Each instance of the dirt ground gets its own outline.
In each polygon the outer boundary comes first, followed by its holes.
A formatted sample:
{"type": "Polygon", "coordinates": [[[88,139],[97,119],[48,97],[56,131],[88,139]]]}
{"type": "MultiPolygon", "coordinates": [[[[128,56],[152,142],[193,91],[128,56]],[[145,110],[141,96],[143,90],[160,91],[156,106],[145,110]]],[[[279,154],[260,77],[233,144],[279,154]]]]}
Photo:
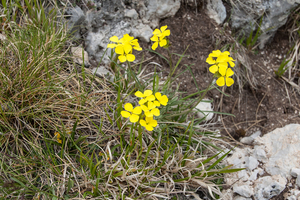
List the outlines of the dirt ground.
{"type": "MultiPolygon", "coordinates": [[[[213,121],[220,121],[224,128],[221,134],[232,137],[237,140],[241,137],[248,136],[259,130],[264,134],[288,124],[300,122],[299,91],[283,80],[276,78],[274,70],[277,70],[280,64],[291,47],[287,31],[283,28],[278,30],[272,42],[262,50],[257,49],[245,52],[249,59],[253,77],[256,81],[256,85],[253,86],[245,79],[240,86],[237,82],[232,86],[225,89],[225,93],[230,96],[223,95],[218,91],[214,89],[207,94],[206,98],[213,99],[214,111],[224,112],[233,114],[235,117],[223,115],[221,121],[219,115],[215,115],[213,121]]],[[[171,32],[169,39],[171,43],[171,52],[181,54],[188,47],[186,54],[189,57],[183,59],[178,72],[185,70],[187,65],[190,66],[192,72],[196,80],[198,87],[202,90],[207,87],[211,79],[212,75],[208,70],[209,66],[205,61],[207,57],[212,50],[221,49],[228,44],[233,44],[232,32],[228,26],[226,28],[219,26],[205,14],[205,8],[198,9],[196,14],[196,9],[186,6],[182,6],[174,17],[165,19],[160,22],[160,26],[167,25],[171,32]]],[[[180,90],[190,94],[197,91],[196,85],[189,71],[187,71],[178,78],[178,83],[180,83],[180,90]]],[[[169,69],[168,63],[160,58],[156,58],[156,61],[163,65],[163,76],[167,76],[169,69]]],[[[166,52],[161,47],[156,50],[166,56],[166,52]]],[[[243,65],[238,63],[235,67],[242,71],[243,65]]],[[[143,47],[151,48],[151,44],[143,43],[143,47]]],[[[230,55],[235,59],[235,50],[233,50],[230,55]]],[[[298,85],[298,80],[293,81],[298,85]]]]}

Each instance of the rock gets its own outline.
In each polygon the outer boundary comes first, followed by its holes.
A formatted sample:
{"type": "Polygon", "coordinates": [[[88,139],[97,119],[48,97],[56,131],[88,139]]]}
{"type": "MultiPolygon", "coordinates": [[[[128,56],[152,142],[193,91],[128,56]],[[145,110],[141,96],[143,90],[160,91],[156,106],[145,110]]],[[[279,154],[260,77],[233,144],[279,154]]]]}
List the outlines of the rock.
{"type": "Polygon", "coordinates": [[[252,198],[248,198],[241,196],[235,196],[233,200],[252,200],[252,198]]]}
{"type": "Polygon", "coordinates": [[[74,8],[67,8],[65,12],[65,17],[67,20],[67,27],[70,33],[74,34],[73,35],[76,39],[80,39],[81,37],[80,33],[80,29],[81,29],[85,21],[85,17],[86,18],[84,13],[81,9],[81,8],[77,6],[74,8]]]}
{"type": "Polygon", "coordinates": [[[233,192],[238,194],[244,197],[250,197],[254,194],[253,192],[253,188],[249,187],[251,186],[245,185],[234,185],[233,188],[233,192]]]}
{"type": "Polygon", "coordinates": [[[143,41],[146,42],[150,42],[150,38],[152,37],[153,30],[151,29],[149,25],[139,24],[134,28],[133,29],[133,35],[135,38],[139,38],[143,41]]]}
{"type": "Polygon", "coordinates": [[[259,143],[263,143],[264,149],[267,154],[268,162],[264,164],[265,171],[267,171],[271,175],[275,175],[279,174],[286,178],[289,177],[290,179],[290,169],[299,167],[300,159],[299,155],[300,155],[300,124],[291,124],[282,128],[278,128],[271,132],[261,137],[256,138],[255,142],[259,143]]]}
{"type": "Polygon", "coordinates": [[[285,178],[280,175],[276,175],[272,176],[267,176],[259,178],[256,183],[254,189],[254,199],[257,200],[268,200],[274,196],[276,196],[280,194],[285,188],[285,186],[287,182],[285,178]]]}
{"type": "Polygon", "coordinates": [[[292,168],[291,171],[291,176],[295,177],[296,179],[299,175],[300,177],[300,169],[298,168],[292,168]]]}
{"type": "Polygon", "coordinates": [[[300,176],[297,176],[296,183],[296,184],[300,189],[300,176]]]}
{"type": "Polygon", "coordinates": [[[259,146],[255,146],[254,148],[253,155],[260,161],[265,163],[267,160],[268,159],[265,151],[263,148],[264,147],[259,146]]]}
{"type": "Polygon", "coordinates": [[[261,17],[263,17],[261,25],[261,29],[262,33],[258,39],[259,47],[260,49],[264,48],[265,44],[273,38],[278,28],[279,28],[285,24],[288,18],[291,9],[295,8],[300,2],[300,0],[280,0],[282,1],[274,0],[263,1],[261,0],[233,0],[232,4],[231,23],[233,28],[242,29],[240,33],[244,33],[247,38],[252,30],[256,30],[259,24],[261,17]]]}
{"type": "Polygon", "coordinates": [[[92,69],[92,73],[95,74],[99,77],[104,77],[110,81],[113,82],[115,77],[114,76],[113,74],[104,67],[102,66],[92,69]]]}
{"type": "Polygon", "coordinates": [[[134,19],[138,19],[138,14],[135,9],[129,9],[131,10],[127,9],[125,11],[125,17],[128,17],[134,19]]]}
{"type": "Polygon", "coordinates": [[[250,136],[250,137],[254,139],[258,137],[262,134],[260,130],[257,131],[250,136]]]}
{"type": "Polygon", "coordinates": [[[206,117],[205,120],[207,121],[212,119],[213,117],[213,112],[212,114],[213,109],[212,108],[212,104],[210,102],[206,102],[210,100],[206,99],[203,99],[195,108],[194,110],[197,111],[197,115],[199,118],[203,118],[206,117]]]}
{"type": "Polygon", "coordinates": [[[77,64],[82,65],[83,64],[83,60],[84,60],[84,65],[85,67],[89,67],[90,66],[88,54],[82,47],[71,47],[71,51],[75,60],[75,61],[77,64]],[[84,54],[81,53],[85,52],[84,53],[84,54]]]}
{"type": "Polygon", "coordinates": [[[300,190],[298,189],[293,189],[289,191],[290,193],[290,194],[285,196],[285,199],[288,200],[299,200],[300,198],[300,190]]]}
{"type": "Polygon", "coordinates": [[[226,9],[221,0],[208,0],[207,3],[207,12],[206,12],[209,17],[215,20],[217,24],[222,24],[226,18],[226,9]]]}
{"type": "Polygon", "coordinates": [[[246,165],[247,169],[251,170],[252,172],[252,170],[257,168],[259,164],[258,160],[254,157],[252,156],[250,156],[246,158],[246,165]]]}
{"type": "Polygon", "coordinates": [[[245,138],[241,138],[240,142],[244,144],[251,145],[253,143],[254,139],[255,138],[249,137],[243,137],[245,138]]]}

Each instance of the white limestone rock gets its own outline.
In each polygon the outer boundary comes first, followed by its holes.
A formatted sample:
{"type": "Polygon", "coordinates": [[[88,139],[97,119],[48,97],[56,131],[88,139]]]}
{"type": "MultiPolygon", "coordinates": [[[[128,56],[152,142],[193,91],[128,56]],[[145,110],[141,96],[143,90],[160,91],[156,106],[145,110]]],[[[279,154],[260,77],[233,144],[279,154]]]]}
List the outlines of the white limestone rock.
{"type": "Polygon", "coordinates": [[[238,194],[244,197],[252,197],[250,196],[254,195],[253,188],[252,188],[248,185],[234,185],[233,188],[233,192],[238,194]]]}
{"type": "Polygon", "coordinates": [[[276,175],[272,176],[267,176],[259,178],[255,183],[254,190],[254,199],[257,200],[268,200],[273,197],[279,195],[285,188],[287,182],[285,178],[280,175],[276,175]]]}
{"type": "Polygon", "coordinates": [[[291,176],[295,177],[296,179],[299,175],[300,177],[300,169],[298,168],[292,168],[291,171],[291,176]]]}
{"type": "Polygon", "coordinates": [[[235,196],[233,200],[252,200],[252,198],[249,198],[241,196],[235,196]]]}
{"type": "Polygon", "coordinates": [[[210,18],[215,20],[217,24],[222,24],[226,18],[226,9],[221,0],[208,0],[207,3],[207,10],[206,12],[207,14],[210,18]]]}
{"type": "Polygon", "coordinates": [[[137,38],[141,39],[141,40],[146,42],[150,42],[150,39],[153,35],[153,31],[150,27],[149,25],[145,25],[141,23],[139,24],[138,25],[134,27],[132,32],[134,37],[137,38]]]}
{"type": "Polygon", "coordinates": [[[206,117],[205,120],[208,121],[212,119],[214,114],[213,112],[212,114],[213,109],[212,108],[212,104],[208,101],[211,101],[207,99],[203,99],[195,108],[194,110],[197,112],[197,116],[200,118],[202,118],[206,117]]]}
{"type": "Polygon", "coordinates": [[[290,178],[290,169],[299,167],[300,159],[299,155],[300,155],[300,124],[291,124],[282,128],[278,128],[271,132],[261,137],[256,138],[255,142],[264,144],[263,147],[267,155],[269,161],[264,164],[264,169],[271,175],[277,175],[279,174],[286,178],[290,178]]]}
{"type": "Polygon", "coordinates": [[[77,64],[82,65],[84,63],[85,68],[90,66],[88,54],[83,48],[79,46],[80,47],[71,47],[71,51],[75,61],[77,64]]]}
{"type": "Polygon", "coordinates": [[[126,9],[125,12],[125,17],[129,17],[129,18],[137,20],[139,16],[138,15],[137,11],[134,9],[126,9]]]}
{"type": "Polygon", "coordinates": [[[251,145],[253,143],[254,139],[255,138],[249,137],[244,137],[240,139],[240,142],[244,144],[251,145]]]}

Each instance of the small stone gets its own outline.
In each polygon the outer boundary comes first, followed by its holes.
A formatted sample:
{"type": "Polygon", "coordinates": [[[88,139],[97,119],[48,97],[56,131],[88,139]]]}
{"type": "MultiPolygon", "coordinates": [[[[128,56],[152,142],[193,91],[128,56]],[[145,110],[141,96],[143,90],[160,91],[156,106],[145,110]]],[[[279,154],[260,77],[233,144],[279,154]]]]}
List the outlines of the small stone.
{"type": "Polygon", "coordinates": [[[246,159],[246,165],[248,169],[252,171],[254,169],[258,167],[259,163],[256,158],[255,158],[251,156],[247,158],[246,159]]]}
{"type": "Polygon", "coordinates": [[[252,198],[248,198],[241,196],[237,195],[239,196],[235,196],[233,200],[252,200],[252,198]]]}
{"type": "Polygon", "coordinates": [[[138,19],[138,14],[135,9],[126,9],[125,12],[125,17],[128,17],[132,19],[138,19]]]}
{"type": "Polygon", "coordinates": [[[233,191],[238,194],[245,197],[250,197],[254,194],[253,189],[254,188],[252,188],[247,185],[236,185],[234,186],[233,187],[233,191]]]}
{"type": "Polygon", "coordinates": [[[299,188],[300,186],[300,176],[298,176],[296,180],[296,183],[299,188]]]}
{"type": "Polygon", "coordinates": [[[258,137],[262,134],[260,130],[257,131],[250,136],[251,137],[254,139],[258,137]]]}
{"type": "Polygon", "coordinates": [[[206,102],[210,100],[206,99],[203,99],[195,108],[194,110],[196,111],[199,118],[204,118],[204,116],[206,121],[207,121],[212,119],[213,117],[213,112],[212,114],[213,109],[212,108],[212,104],[210,102],[206,102]]]}
{"type": "Polygon", "coordinates": [[[254,139],[255,138],[249,137],[245,137],[241,139],[240,142],[244,144],[251,145],[253,143],[254,139]]]}
{"type": "Polygon", "coordinates": [[[298,168],[292,168],[291,171],[291,175],[296,178],[297,177],[299,177],[300,173],[300,169],[298,168]]]}
{"type": "Polygon", "coordinates": [[[88,54],[82,47],[71,47],[71,51],[73,55],[74,59],[77,64],[82,65],[83,63],[83,59],[84,61],[84,65],[85,67],[89,67],[90,66],[88,54]]]}

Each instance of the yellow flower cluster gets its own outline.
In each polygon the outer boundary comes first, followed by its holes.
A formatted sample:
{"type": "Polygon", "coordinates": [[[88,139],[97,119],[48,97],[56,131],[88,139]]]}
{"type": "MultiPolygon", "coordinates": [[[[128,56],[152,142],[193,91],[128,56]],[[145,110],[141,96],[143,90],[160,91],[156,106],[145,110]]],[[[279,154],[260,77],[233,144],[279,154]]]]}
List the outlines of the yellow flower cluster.
{"type": "Polygon", "coordinates": [[[217,76],[218,78],[216,82],[218,86],[223,86],[226,84],[227,87],[231,86],[234,82],[234,81],[230,76],[234,75],[234,73],[232,69],[228,67],[228,62],[231,68],[235,66],[235,63],[232,61],[236,61],[231,57],[229,56],[230,54],[231,53],[227,51],[223,52],[219,51],[221,50],[216,50],[211,52],[206,60],[207,63],[212,65],[209,69],[209,71],[217,76]]]}
{"type": "MultiPolygon", "coordinates": [[[[57,142],[61,144],[62,142],[61,136],[59,132],[55,132],[54,135],[54,137],[56,137],[57,142]]],[[[71,131],[67,131],[66,133],[70,135],[71,133],[71,131]]]]}
{"type": "Polygon", "coordinates": [[[115,48],[115,53],[119,54],[118,58],[120,62],[124,62],[128,61],[131,62],[135,60],[135,56],[132,54],[132,50],[134,49],[140,51],[142,50],[138,42],[138,39],[135,39],[127,34],[126,34],[120,39],[116,36],[112,36],[110,39],[110,41],[114,42],[107,45],[107,48],[115,48]]]}
{"type": "Polygon", "coordinates": [[[150,38],[151,41],[155,41],[154,42],[152,46],[152,49],[155,50],[158,46],[159,43],[160,47],[164,47],[168,45],[168,39],[165,37],[170,35],[170,30],[166,30],[167,28],[167,24],[166,26],[162,26],[160,29],[159,31],[159,29],[155,29],[153,32],[153,37],[150,38]]]}
{"type": "Polygon", "coordinates": [[[132,104],[127,102],[124,106],[125,111],[121,111],[121,115],[125,118],[129,118],[130,122],[134,123],[139,121],[140,125],[146,128],[146,130],[151,131],[157,126],[157,120],[154,119],[154,116],[158,116],[160,115],[160,111],[157,107],[162,106],[160,105],[166,106],[168,102],[168,98],[166,95],[162,95],[159,91],[154,94],[151,90],[145,90],[144,93],[137,91],[134,95],[140,98],[139,105],[134,108],[132,104]],[[145,116],[145,119],[141,119],[141,118],[145,116]],[[144,114],[142,115],[143,110],[144,114]]]}

